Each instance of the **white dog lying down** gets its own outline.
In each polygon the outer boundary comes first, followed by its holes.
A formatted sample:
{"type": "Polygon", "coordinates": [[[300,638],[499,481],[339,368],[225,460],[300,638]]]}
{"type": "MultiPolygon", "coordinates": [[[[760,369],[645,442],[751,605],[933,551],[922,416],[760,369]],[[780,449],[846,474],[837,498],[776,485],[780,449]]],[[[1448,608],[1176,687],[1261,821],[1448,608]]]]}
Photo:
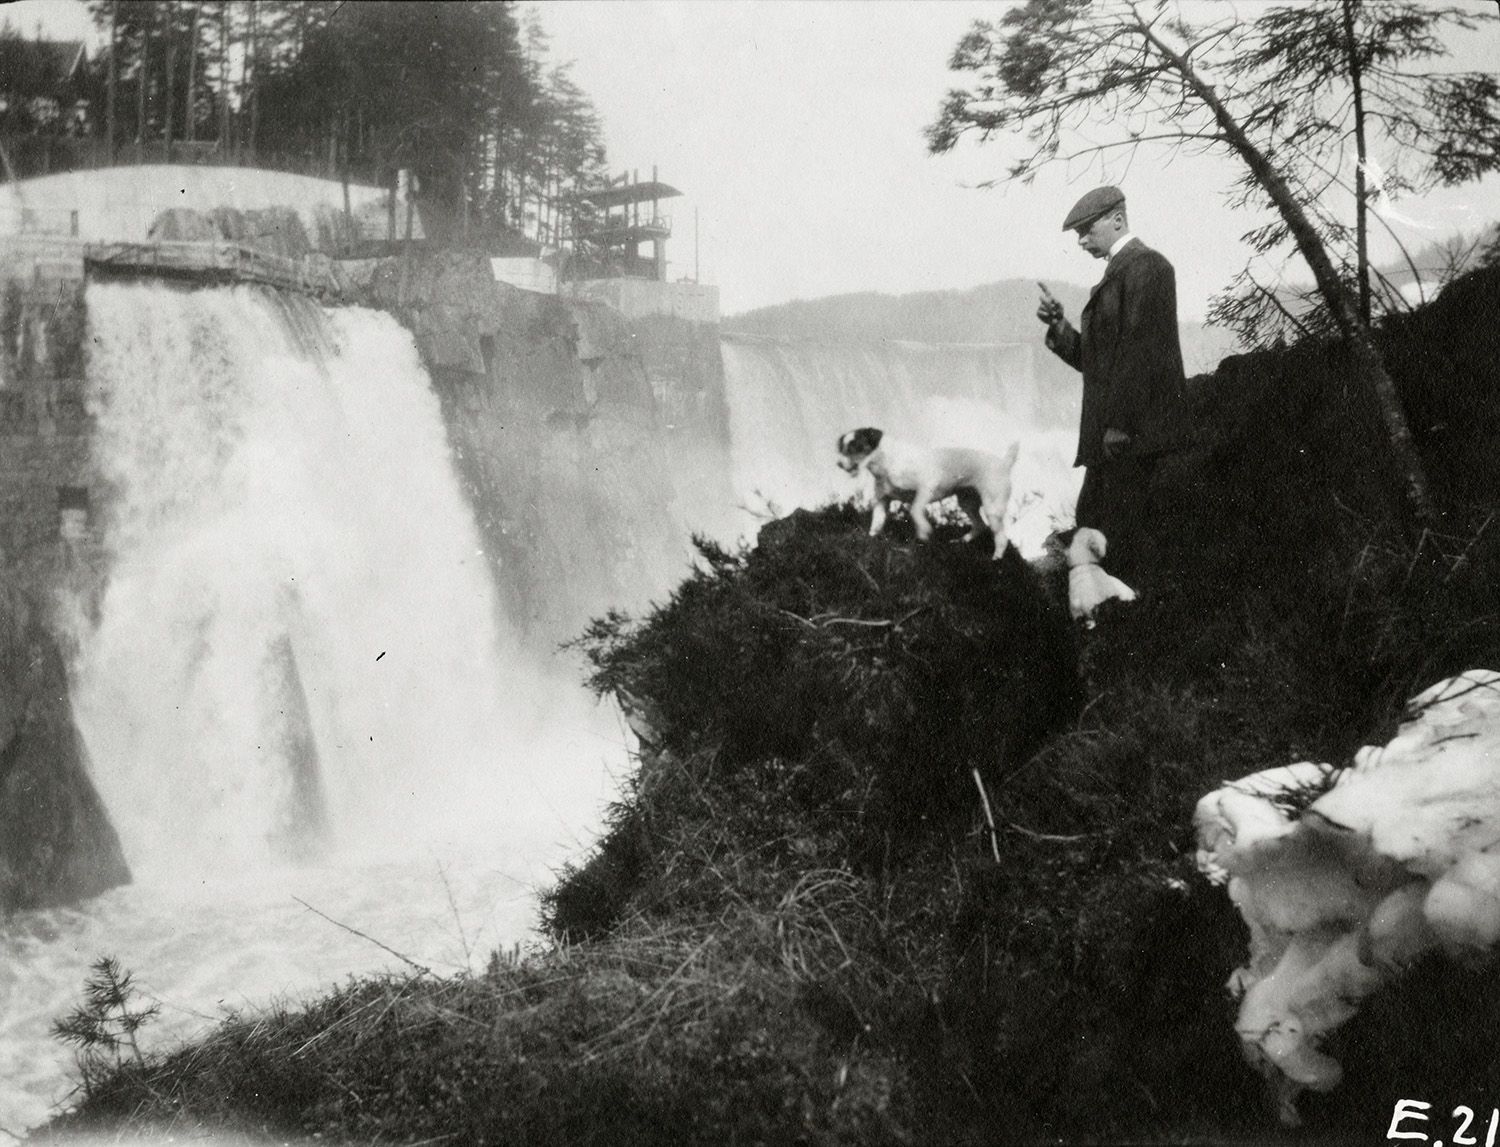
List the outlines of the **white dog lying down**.
{"type": "Polygon", "coordinates": [[[994,537],[994,559],[1000,559],[1009,545],[1004,521],[1011,490],[1011,474],[1019,447],[1014,442],[1002,456],[974,449],[952,447],[926,448],[899,441],[872,427],[849,431],[838,439],[839,466],[853,476],[863,465],[873,477],[875,500],[869,535],[878,536],[887,521],[888,501],[893,498],[910,503],[910,515],[919,541],[928,541],[933,530],[926,511],[929,504],[954,494],[973,524],[964,541],[973,540],[986,527],[994,537]]]}
{"type": "Polygon", "coordinates": [[[1105,571],[1099,562],[1105,557],[1107,542],[1104,534],[1094,529],[1085,527],[1077,529],[1068,549],[1070,614],[1075,620],[1084,619],[1092,626],[1092,613],[1107,600],[1135,601],[1137,595],[1129,586],[1105,571]]]}

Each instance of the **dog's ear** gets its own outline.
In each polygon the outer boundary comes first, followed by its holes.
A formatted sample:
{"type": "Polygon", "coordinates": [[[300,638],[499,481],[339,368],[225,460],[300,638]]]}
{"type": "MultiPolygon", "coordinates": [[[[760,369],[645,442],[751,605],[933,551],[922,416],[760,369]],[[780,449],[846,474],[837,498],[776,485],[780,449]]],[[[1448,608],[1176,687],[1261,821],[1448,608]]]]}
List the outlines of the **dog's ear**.
{"type": "Polygon", "coordinates": [[[874,428],[864,427],[847,432],[839,437],[837,444],[837,452],[847,457],[862,457],[874,452],[878,447],[882,437],[882,431],[874,428]]]}
{"type": "Polygon", "coordinates": [[[1107,540],[1104,534],[1096,529],[1083,527],[1075,530],[1068,549],[1069,565],[1096,564],[1104,559],[1107,549],[1107,540]]]}

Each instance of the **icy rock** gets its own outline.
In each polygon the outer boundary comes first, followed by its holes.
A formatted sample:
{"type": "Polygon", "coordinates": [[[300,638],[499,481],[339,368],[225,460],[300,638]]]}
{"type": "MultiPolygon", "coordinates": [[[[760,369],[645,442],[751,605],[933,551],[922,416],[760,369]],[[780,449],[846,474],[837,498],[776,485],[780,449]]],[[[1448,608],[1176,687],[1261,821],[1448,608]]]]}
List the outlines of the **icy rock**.
{"type": "Polygon", "coordinates": [[[1304,1089],[1331,1090],[1341,1081],[1341,1066],[1318,1049],[1321,1037],[1353,1016],[1361,1001],[1434,946],[1457,959],[1480,955],[1500,943],[1500,672],[1472,670],[1434,685],[1411,701],[1396,735],[1387,745],[1364,747],[1346,771],[1310,762],[1272,768],[1227,784],[1200,799],[1195,813],[1200,871],[1227,889],[1251,930],[1249,961],[1229,981],[1241,1004],[1236,1027],[1250,1061],[1263,1070],[1283,1097],[1283,1118],[1295,1122],[1295,1095],[1304,1089]]]}

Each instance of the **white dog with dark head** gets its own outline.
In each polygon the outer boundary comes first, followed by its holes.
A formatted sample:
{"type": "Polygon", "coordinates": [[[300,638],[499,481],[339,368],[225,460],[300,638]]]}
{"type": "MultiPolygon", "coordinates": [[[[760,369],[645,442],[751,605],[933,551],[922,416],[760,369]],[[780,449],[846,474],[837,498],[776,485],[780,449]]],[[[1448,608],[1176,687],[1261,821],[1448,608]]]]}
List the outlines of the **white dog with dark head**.
{"type": "Polygon", "coordinates": [[[1101,564],[1107,551],[1107,539],[1103,533],[1095,529],[1084,527],[1076,530],[1067,552],[1069,571],[1069,596],[1071,616],[1076,620],[1083,620],[1090,629],[1094,626],[1093,613],[1108,600],[1135,601],[1138,595],[1130,586],[1106,572],[1101,564]]]}
{"type": "Polygon", "coordinates": [[[985,528],[994,536],[994,559],[1001,559],[1008,545],[1005,518],[1011,491],[1011,474],[1019,447],[1013,442],[1002,456],[975,449],[952,447],[925,448],[895,440],[878,429],[866,427],[847,432],[838,438],[839,467],[854,476],[863,466],[874,478],[874,509],[869,533],[876,537],[884,528],[888,514],[888,503],[892,498],[909,504],[909,512],[919,541],[928,541],[933,529],[926,509],[932,503],[954,494],[973,525],[964,540],[972,540],[985,528]]]}

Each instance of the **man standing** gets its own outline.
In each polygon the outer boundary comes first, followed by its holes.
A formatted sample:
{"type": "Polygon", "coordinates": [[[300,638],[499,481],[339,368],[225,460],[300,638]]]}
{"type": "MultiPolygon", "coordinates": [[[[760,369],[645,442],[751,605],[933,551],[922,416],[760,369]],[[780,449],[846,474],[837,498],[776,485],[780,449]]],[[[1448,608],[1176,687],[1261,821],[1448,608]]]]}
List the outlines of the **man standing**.
{"type": "Polygon", "coordinates": [[[1067,322],[1062,306],[1044,287],[1037,317],[1047,325],[1046,346],[1084,376],[1079,444],[1075,464],[1087,468],[1077,504],[1076,525],[1102,531],[1108,543],[1107,564],[1128,581],[1143,564],[1141,526],[1146,513],[1151,476],[1160,455],[1174,446],[1184,380],[1176,310],[1175,274],[1169,261],[1130,233],[1124,195],[1117,187],[1107,186],[1088,192],[1068,213],[1062,229],[1076,231],[1081,249],[1108,263],[1082,312],[1080,331],[1067,322]]]}

